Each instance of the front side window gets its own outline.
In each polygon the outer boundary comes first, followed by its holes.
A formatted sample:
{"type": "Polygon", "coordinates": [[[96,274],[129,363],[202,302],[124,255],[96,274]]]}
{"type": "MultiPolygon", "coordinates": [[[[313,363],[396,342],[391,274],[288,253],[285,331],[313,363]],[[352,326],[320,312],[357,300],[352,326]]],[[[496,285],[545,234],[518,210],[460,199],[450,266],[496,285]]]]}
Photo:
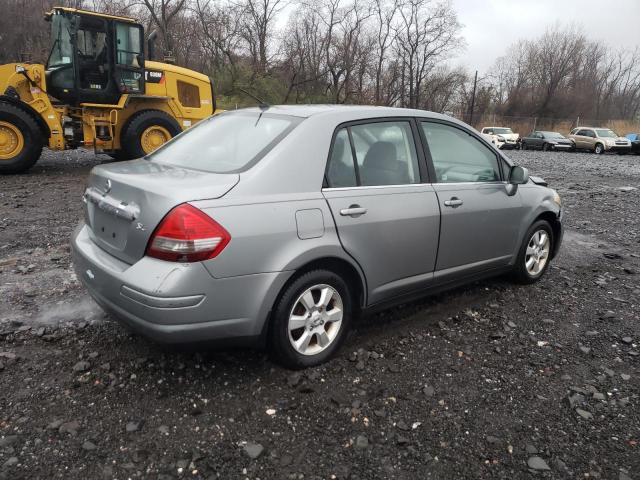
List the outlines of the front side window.
{"type": "Polygon", "coordinates": [[[231,111],[210,117],[176,137],[147,157],[151,161],[216,173],[235,173],[245,170],[255,164],[293,130],[303,119],[298,117],[260,112],[231,111]]]}
{"type": "Polygon", "coordinates": [[[470,134],[458,128],[449,125],[427,122],[421,122],[421,126],[425,135],[435,170],[437,182],[442,183],[481,182],[493,182],[500,181],[500,176],[497,158],[492,150],[470,134]]]}

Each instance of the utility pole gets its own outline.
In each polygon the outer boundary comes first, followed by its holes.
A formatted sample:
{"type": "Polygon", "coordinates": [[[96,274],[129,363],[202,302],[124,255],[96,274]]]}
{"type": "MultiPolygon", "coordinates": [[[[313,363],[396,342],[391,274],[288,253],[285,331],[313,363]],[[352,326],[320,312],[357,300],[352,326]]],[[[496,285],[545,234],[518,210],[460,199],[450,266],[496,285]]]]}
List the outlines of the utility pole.
{"type": "Polygon", "coordinates": [[[473,89],[471,104],[469,119],[469,124],[473,126],[473,114],[475,106],[475,102],[477,83],[478,76],[478,72],[476,69],[475,74],[473,89]]]}

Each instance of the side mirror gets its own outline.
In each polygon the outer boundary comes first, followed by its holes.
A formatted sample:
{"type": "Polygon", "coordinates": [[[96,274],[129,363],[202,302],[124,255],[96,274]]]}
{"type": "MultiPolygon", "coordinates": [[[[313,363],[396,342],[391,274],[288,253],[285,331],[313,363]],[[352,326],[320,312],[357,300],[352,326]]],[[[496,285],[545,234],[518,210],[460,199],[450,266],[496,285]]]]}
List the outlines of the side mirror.
{"type": "Polygon", "coordinates": [[[527,169],[523,167],[519,166],[512,166],[510,172],[509,179],[509,183],[514,185],[525,184],[529,181],[529,174],[527,169]]]}

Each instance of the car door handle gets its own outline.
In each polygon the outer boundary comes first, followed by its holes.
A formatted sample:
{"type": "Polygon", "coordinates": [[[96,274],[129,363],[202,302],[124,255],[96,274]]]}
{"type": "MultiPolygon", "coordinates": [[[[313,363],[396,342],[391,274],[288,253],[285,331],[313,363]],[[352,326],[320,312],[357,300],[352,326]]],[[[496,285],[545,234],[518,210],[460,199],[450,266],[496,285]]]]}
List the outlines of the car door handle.
{"type": "Polygon", "coordinates": [[[359,206],[360,205],[352,205],[348,208],[342,209],[340,211],[340,215],[343,216],[349,216],[356,217],[365,214],[367,211],[367,209],[359,206]]]}
{"type": "Polygon", "coordinates": [[[459,206],[463,205],[463,201],[457,197],[453,197],[449,200],[444,201],[444,205],[446,206],[455,208],[459,206]]]}

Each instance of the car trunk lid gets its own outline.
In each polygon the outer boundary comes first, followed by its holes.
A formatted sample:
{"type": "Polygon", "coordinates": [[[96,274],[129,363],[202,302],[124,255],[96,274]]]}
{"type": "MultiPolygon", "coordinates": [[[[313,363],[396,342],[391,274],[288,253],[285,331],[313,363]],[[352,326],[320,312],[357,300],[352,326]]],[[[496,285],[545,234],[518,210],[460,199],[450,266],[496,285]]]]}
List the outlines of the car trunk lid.
{"type": "Polygon", "coordinates": [[[94,243],[122,261],[132,264],[144,256],[149,239],[157,225],[172,208],[182,203],[199,200],[221,198],[239,182],[239,174],[218,174],[142,160],[99,166],[93,169],[89,178],[89,185],[84,194],[85,208],[85,221],[90,229],[90,235],[94,243]]]}

